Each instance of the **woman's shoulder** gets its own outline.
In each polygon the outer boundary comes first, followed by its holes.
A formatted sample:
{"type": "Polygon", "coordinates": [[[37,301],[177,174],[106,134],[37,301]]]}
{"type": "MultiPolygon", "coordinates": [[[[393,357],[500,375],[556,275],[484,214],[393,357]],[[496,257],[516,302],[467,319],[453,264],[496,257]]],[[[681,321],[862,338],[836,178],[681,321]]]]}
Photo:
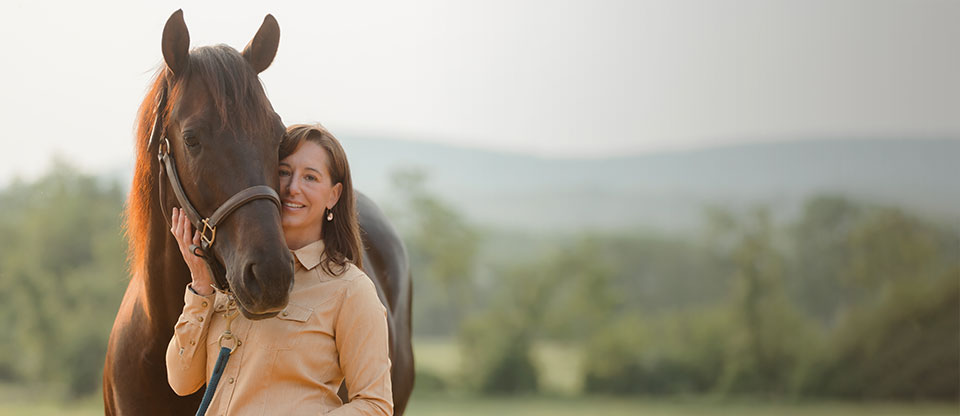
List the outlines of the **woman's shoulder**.
{"type": "Polygon", "coordinates": [[[344,282],[345,289],[344,294],[344,307],[356,311],[367,311],[365,313],[374,313],[374,315],[384,312],[385,308],[379,296],[378,290],[372,279],[361,269],[352,263],[348,263],[349,267],[343,274],[342,278],[344,282]]]}
{"type": "Polygon", "coordinates": [[[346,262],[344,270],[339,279],[349,283],[350,286],[365,285],[368,283],[373,287],[372,281],[364,271],[353,263],[351,262],[346,262]]]}
{"type": "Polygon", "coordinates": [[[345,286],[350,287],[369,284],[373,286],[372,281],[363,270],[351,262],[347,262],[342,266],[333,266],[332,268],[334,273],[329,273],[320,267],[317,268],[322,280],[337,282],[345,286]]]}
{"type": "Polygon", "coordinates": [[[342,301],[346,299],[355,299],[359,296],[378,298],[376,287],[364,271],[352,263],[347,262],[342,268],[333,267],[335,273],[330,273],[319,266],[313,271],[319,279],[315,280],[311,279],[303,281],[295,287],[291,302],[310,307],[323,304],[334,299],[338,299],[342,301]]]}

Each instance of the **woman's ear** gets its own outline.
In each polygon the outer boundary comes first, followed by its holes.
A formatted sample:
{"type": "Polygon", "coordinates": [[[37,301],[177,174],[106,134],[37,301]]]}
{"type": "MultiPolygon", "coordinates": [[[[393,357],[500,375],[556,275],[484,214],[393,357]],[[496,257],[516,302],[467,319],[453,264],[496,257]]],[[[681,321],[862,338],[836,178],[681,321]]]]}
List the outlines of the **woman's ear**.
{"type": "Polygon", "coordinates": [[[332,209],[338,202],[341,195],[343,186],[342,183],[338,183],[332,187],[332,194],[329,202],[327,206],[328,209],[332,209]]]}

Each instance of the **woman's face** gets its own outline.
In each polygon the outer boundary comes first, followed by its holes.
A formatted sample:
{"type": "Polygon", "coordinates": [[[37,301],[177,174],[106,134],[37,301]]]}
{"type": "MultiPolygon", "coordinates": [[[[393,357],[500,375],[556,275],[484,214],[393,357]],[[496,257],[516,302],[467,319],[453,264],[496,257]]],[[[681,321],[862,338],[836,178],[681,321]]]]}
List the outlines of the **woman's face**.
{"type": "Polygon", "coordinates": [[[281,223],[289,245],[292,240],[307,244],[320,238],[326,211],[337,203],[342,189],[342,183],[332,183],[327,152],[319,145],[305,139],[294,152],[280,162],[279,169],[280,194],[282,204],[281,223]]]}

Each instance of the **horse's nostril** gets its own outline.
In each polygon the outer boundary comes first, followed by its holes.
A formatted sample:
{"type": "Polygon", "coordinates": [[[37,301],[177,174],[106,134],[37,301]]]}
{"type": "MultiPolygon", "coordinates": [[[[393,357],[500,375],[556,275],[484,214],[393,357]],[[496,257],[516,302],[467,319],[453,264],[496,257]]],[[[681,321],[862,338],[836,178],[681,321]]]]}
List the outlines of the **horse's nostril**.
{"type": "Polygon", "coordinates": [[[245,289],[249,297],[254,300],[258,300],[262,298],[263,292],[260,281],[257,276],[256,267],[256,263],[249,263],[244,269],[243,278],[245,289]]]}
{"type": "Polygon", "coordinates": [[[293,268],[289,264],[278,258],[277,261],[251,262],[244,267],[242,277],[244,296],[244,305],[251,313],[261,314],[278,312],[284,308],[292,291],[293,283],[293,268]]]}

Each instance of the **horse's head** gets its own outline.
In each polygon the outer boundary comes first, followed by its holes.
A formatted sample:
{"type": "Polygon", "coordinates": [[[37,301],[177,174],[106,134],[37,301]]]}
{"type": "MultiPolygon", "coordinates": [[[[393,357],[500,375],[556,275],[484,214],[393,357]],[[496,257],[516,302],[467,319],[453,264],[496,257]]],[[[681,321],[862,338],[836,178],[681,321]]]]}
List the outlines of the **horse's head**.
{"type": "MultiPolygon", "coordinates": [[[[185,194],[202,218],[208,217],[234,195],[251,186],[266,185],[276,189],[278,185],[278,149],[284,130],[284,125],[267,98],[257,75],[270,65],[276,53],[279,40],[279,28],[275,19],[267,14],[260,29],[242,53],[224,45],[201,47],[189,51],[189,35],[181,11],[177,10],[169,19],[163,31],[162,48],[166,69],[161,75],[166,89],[167,103],[163,112],[163,126],[168,142],[157,146],[167,146],[176,163],[176,170],[185,194]]],[[[257,199],[242,204],[217,226],[214,243],[208,251],[214,273],[225,279],[235,296],[244,315],[253,319],[273,316],[286,305],[293,282],[293,259],[284,242],[278,207],[268,199],[257,199]]],[[[161,190],[166,189],[163,203],[167,212],[179,204],[169,183],[160,183],[161,190]]]]}

